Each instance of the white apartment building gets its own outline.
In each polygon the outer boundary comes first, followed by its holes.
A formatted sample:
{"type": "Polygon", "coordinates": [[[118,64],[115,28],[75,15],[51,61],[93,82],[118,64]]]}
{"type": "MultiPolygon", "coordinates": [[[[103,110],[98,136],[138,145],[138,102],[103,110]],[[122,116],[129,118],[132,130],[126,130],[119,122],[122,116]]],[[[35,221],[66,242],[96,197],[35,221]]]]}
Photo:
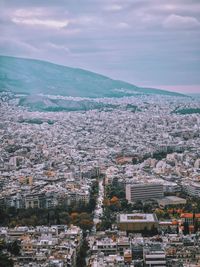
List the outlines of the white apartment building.
{"type": "Polygon", "coordinates": [[[135,184],[127,184],[126,187],[126,198],[130,204],[130,202],[135,202],[139,200],[157,199],[162,198],[163,198],[164,194],[163,186],[162,184],[154,183],[139,183],[135,184]]]}
{"type": "Polygon", "coordinates": [[[103,252],[105,256],[109,255],[112,254],[110,255],[115,255],[117,252],[117,243],[112,240],[113,239],[107,238],[105,238],[101,240],[97,240],[95,245],[93,246],[92,251],[94,253],[103,252]]]}
{"type": "Polygon", "coordinates": [[[152,244],[152,246],[148,246],[147,248],[144,248],[143,256],[144,262],[144,266],[153,267],[165,267],[166,265],[166,257],[165,252],[160,245],[161,244],[152,244]]]}
{"type": "Polygon", "coordinates": [[[186,182],[182,184],[183,186],[184,191],[189,195],[192,196],[196,197],[200,197],[200,184],[199,182],[189,181],[190,182],[186,182]]]}

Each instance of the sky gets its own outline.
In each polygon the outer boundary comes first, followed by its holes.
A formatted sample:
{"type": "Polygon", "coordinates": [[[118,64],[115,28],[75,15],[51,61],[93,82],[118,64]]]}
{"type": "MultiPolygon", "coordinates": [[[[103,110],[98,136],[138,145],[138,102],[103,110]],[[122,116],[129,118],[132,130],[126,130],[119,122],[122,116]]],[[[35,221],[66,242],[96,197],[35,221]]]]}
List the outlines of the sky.
{"type": "Polygon", "coordinates": [[[200,92],[200,0],[0,0],[0,54],[20,57],[40,59],[68,66],[81,68],[103,74],[112,78],[126,81],[141,86],[160,88],[174,91],[195,93],[200,92]]]}

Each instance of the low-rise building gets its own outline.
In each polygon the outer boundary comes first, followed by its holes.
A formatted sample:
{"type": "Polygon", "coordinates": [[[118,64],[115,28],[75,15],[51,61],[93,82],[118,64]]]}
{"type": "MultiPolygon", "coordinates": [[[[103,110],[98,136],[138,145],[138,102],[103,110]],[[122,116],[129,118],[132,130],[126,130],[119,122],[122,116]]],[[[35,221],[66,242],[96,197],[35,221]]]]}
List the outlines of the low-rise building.
{"type": "Polygon", "coordinates": [[[158,227],[158,220],[155,214],[148,214],[134,213],[132,214],[119,214],[118,217],[118,225],[119,229],[123,231],[134,232],[140,232],[145,230],[150,231],[153,229],[151,228],[157,229],[158,227]]]}
{"type": "Polygon", "coordinates": [[[167,196],[167,197],[160,199],[158,199],[158,203],[161,208],[163,208],[167,206],[181,205],[185,205],[186,203],[186,199],[180,198],[181,197],[171,196],[167,196]]]}

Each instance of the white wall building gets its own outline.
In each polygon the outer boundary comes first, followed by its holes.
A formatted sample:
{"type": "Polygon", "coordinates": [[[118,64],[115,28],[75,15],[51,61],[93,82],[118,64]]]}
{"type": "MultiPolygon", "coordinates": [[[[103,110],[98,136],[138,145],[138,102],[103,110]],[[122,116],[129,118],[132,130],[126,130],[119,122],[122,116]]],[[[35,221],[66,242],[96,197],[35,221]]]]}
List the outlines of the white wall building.
{"type": "Polygon", "coordinates": [[[134,202],[140,200],[145,200],[152,199],[163,198],[164,195],[163,186],[162,184],[154,183],[147,183],[141,184],[143,183],[139,183],[137,184],[127,184],[126,187],[126,198],[130,204],[130,202],[134,202]]]}

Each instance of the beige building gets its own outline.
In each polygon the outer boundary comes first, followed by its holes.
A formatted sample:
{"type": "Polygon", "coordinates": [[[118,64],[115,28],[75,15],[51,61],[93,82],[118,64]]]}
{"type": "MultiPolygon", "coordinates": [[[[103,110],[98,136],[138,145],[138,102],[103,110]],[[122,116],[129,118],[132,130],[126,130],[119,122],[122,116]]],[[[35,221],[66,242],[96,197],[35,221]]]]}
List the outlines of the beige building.
{"type": "Polygon", "coordinates": [[[179,197],[173,196],[169,196],[158,200],[158,203],[161,208],[163,208],[167,206],[185,205],[186,203],[186,199],[181,198],[179,197]]]}
{"type": "Polygon", "coordinates": [[[118,217],[118,226],[121,231],[140,232],[146,229],[147,230],[151,230],[152,228],[152,227],[157,229],[158,227],[158,220],[155,214],[144,214],[139,213],[135,214],[120,214],[118,217]]]}

